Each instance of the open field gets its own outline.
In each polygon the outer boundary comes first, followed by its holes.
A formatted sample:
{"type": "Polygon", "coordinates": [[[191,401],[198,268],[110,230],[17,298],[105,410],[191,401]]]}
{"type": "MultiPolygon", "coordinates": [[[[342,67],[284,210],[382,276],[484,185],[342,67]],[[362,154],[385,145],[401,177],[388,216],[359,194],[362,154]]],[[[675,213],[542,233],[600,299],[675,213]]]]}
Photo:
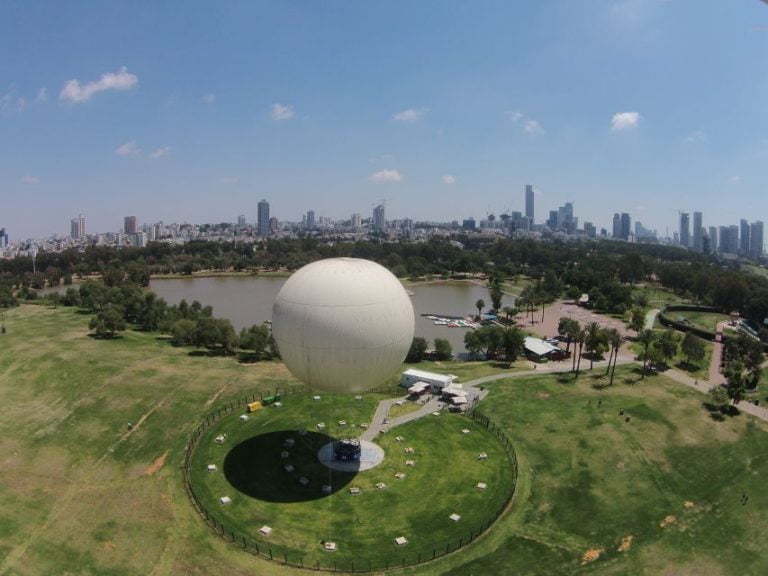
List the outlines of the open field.
{"type": "Polygon", "coordinates": [[[670,311],[669,314],[673,319],[680,321],[712,331],[716,331],[717,323],[729,321],[730,315],[712,312],[704,312],[683,310],[675,311],[670,311]]]}
{"type": "MultiPolygon", "coordinates": [[[[179,468],[187,439],[201,418],[223,402],[257,391],[296,384],[278,362],[243,366],[231,359],[189,355],[189,349],[175,348],[156,335],[131,332],[114,341],[97,341],[87,336],[88,317],[67,309],[26,306],[6,312],[7,333],[0,337],[0,575],[76,574],[81,575],[283,575],[304,573],[247,555],[213,534],[188,502],[179,468]]],[[[630,385],[624,382],[632,367],[619,367],[614,387],[596,391],[588,374],[574,383],[559,384],[554,374],[493,382],[481,409],[502,426],[515,444],[521,470],[516,495],[509,511],[485,535],[459,553],[396,574],[452,575],[483,574],[584,574],[607,575],[630,574],[762,575],[768,572],[768,556],[761,546],[768,524],[768,494],[764,489],[768,469],[766,425],[743,415],[715,423],[701,405],[706,398],[659,375],[630,385]]],[[[458,374],[450,363],[442,368],[458,374]]]]}
{"type": "Polygon", "coordinates": [[[428,416],[397,427],[375,439],[387,456],[379,466],[362,472],[331,471],[317,460],[317,451],[333,439],[361,433],[358,423],[370,421],[378,397],[365,394],[359,402],[352,396],[324,396],[316,402],[309,395],[297,394],[284,396],[282,407],[262,409],[243,423],[240,409],[229,413],[202,434],[191,465],[191,482],[202,506],[240,540],[244,537],[272,555],[306,566],[381,567],[415,563],[458,547],[495,519],[512,492],[514,481],[513,466],[499,440],[481,425],[468,418],[447,412],[428,416]],[[332,555],[321,549],[321,541],[334,541],[339,548],[332,555]],[[274,531],[266,537],[257,530],[266,523],[274,531]],[[395,537],[406,536],[408,546],[396,546],[395,537]],[[230,496],[233,502],[222,506],[219,497],[230,496]],[[215,437],[227,434],[223,444],[214,442],[215,437]],[[318,422],[326,424],[322,432],[314,431],[318,422]],[[478,481],[488,484],[485,490],[476,489],[478,481]],[[450,521],[450,514],[460,514],[459,522],[450,521]],[[323,494],[321,487],[330,486],[331,494],[323,494]],[[487,460],[477,460],[480,452],[487,454],[487,460]],[[216,471],[207,470],[209,463],[218,466],[216,471]],[[300,477],[308,480],[306,487],[299,483],[300,477]],[[451,461],[450,472],[444,464],[451,461]]]}

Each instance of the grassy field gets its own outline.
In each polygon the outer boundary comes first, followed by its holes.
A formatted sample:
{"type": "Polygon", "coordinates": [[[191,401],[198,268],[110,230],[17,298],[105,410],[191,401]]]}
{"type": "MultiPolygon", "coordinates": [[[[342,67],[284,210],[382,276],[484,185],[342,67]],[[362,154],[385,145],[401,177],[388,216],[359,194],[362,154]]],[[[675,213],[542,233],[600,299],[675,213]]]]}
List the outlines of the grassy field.
{"type": "MultiPolygon", "coordinates": [[[[255,391],[294,386],[295,382],[278,362],[243,366],[230,359],[191,355],[155,335],[131,332],[114,341],[98,341],[88,337],[87,317],[68,309],[27,306],[6,312],[7,333],[0,337],[0,575],[283,575],[304,573],[250,556],[215,535],[195,512],[184,491],[180,468],[187,438],[203,416],[223,403],[255,391]]],[[[715,423],[701,405],[705,397],[657,375],[628,386],[622,376],[630,367],[620,368],[614,387],[596,391],[588,377],[563,385],[552,374],[496,381],[482,407],[514,440],[520,466],[516,496],[508,512],[486,534],[461,552],[397,574],[443,575],[628,574],[764,575],[768,567],[761,536],[768,528],[768,495],[764,488],[768,465],[768,427],[744,414],[715,423]]],[[[458,373],[447,363],[443,370],[458,373]]]]}
{"type": "Polygon", "coordinates": [[[668,314],[675,320],[680,320],[711,331],[715,331],[718,323],[730,320],[730,315],[711,312],[685,311],[672,311],[668,314]]]}
{"type": "Polygon", "coordinates": [[[512,491],[515,476],[508,471],[513,467],[498,439],[484,427],[461,415],[445,413],[428,417],[397,427],[376,439],[387,456],[380,466],[361,473],[332,472],[317,460],[317,451],[332,439],[360,433],[357,423],[370,421],[378,396],[365,395],[359,403],[350,396],[323,396],[319,402],[306,395],[284,396],[282,407],[262,410],[245,422],[240,420],[241,410],[227,415],[201,437],[191,467],[192,486],[205,509],[235,534],[255,541],[261,550],[269,550],[276,556],[304,566],[381,567],[412,563],[444,553],[448,545],[452,550],[495,517],[512,491]],[[320,542],[335,541],[339,549],[332,555],[322,550],[320,542]],[[274,529],[268,537],[257,532],[264,523],[274,529]],[[393,540],[405,535],[409,545],[400,548],[393,540]],[[223,494],[232,497],[232,503],[224,506],[218,501],[223,494]],[[215,436],[227,434],[225,444],[214,443],[215,436]],[[314,431],[317,422],[327,424],[322,434],[314,431]],[[475,488],[480,480],[489,486],[485,491],[475,488]],[[332,493],[325,496],[320,488],[331,485],[332,493]],[[462,517],[457,523],[449,519],[454,512],[462,517]],[[476,456],[484,451],[489,459],[481,461],[476,456]],[[208,463],[217,465],[215,473],[207,470],[208,463]],[[306,487],[297,482],[302,476],[308,480],[306,487]],[[291,473],[283,469],[287,463],[295,468],[291,473]],[[359,495],[348,492],[351,487],[360,489],[359,495]],[[387,484],[385,489],[376,489],[379,483],[387,484]],[[288,438],[295,444],[284,448],[288,438]]]}

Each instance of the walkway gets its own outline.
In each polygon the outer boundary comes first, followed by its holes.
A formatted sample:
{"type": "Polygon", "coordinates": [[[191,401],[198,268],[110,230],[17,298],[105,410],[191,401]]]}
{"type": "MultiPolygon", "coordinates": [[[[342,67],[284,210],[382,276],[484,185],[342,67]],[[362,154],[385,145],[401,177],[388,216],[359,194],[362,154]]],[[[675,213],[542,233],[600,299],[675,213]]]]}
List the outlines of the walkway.
{"type": "Polygon", "coordinates": [[[391,421],[387,420],[390,408],[398,401],[403,398],[394,398],[383,400],[378,405],[371,423],[364,433],[360,436],[360,440],[372,441],[380,434],[382,430],[389,429],[423,417],[441,409],[444,403],[439,400],[439,398],[433,397],[418,410],[411,412],[393,419],[391,421]]]}
{"type": "Polygon", "coordinates": [[[644,329],[653,329],[655,324],[656,318],[661,310],[659,309],[651,309],[646,313],[645,320],[645,324],[644,329]]]}

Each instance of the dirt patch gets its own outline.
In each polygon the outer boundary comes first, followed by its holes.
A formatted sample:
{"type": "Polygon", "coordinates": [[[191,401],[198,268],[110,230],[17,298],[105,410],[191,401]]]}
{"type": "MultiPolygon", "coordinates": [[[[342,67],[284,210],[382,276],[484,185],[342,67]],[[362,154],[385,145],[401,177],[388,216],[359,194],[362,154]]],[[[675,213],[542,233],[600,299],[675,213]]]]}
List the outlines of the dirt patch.
{"type": "Polygon", "coordinates": [[[588,549],[582,556],[580,564],[583,565],[596,561],[601,555],[604,551],[604,549],[588,549]]]}
{"type": "Polygon", "coordinates": [[[667,515],[660,524],[659,524],[661,528],[665,528],[669,526],[673,525],[677,523],[677,518],[673,515],[667,515]]]}
{"type": "Polygon", "coordinates": [[[169,452],[167,451],[153,461],[151,465],[146,468],[143,475],[152,475],[158,471],[164,466],[166,458],[169,452]]]}
{"type": "Polygon", "coordinates": [[[546,392],[540,391],[541,392],[537,392],[536,397],[540,399],[548,399],[550,396],[550,394],[546,392]]]}
{"type": "Polygon", "coordinates": [[[695,503],[691,501],[685,501],[683,504],[683,505],[685,509],[691,509],[695,507],[695,503]]]}
{"type": "Polygon", "coordinates": [[[622,538],[621,542],[618,548],[617,549],[618,552],[624,552],[630,549],[631,545],[632,545],[633,537],[632,535],[629,535],[623,538],[622,538]]]}

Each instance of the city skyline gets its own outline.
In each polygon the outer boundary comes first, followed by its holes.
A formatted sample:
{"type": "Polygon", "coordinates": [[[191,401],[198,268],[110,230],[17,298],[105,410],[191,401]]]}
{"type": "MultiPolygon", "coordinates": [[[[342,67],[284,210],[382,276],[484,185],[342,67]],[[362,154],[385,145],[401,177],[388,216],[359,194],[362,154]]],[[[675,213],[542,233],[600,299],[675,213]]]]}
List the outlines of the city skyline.
{"type": "Polygon", "coordinates": [[[667,236],[679,228],[679,212],[717,214],[717,225],[768,218],[768,197],[762,193],[768,178],[768,80],[753,67],[768,53],[768,9],[759,1],[730,5],[635,0],[532,3],[485,2],[480,8],[456,2],[387,5],[234,3],[214,13],[197,3],[186,5],[186,18],[179,21],[175,5],[137,7],[123,2],[95,8],[52,4],[43,9],[21,2],[6,3],[0,11],[0,48],[19,56],[0,63],[0,188],[9,201],[0,215],[0,224],[16,239],[68,233],[68,221],[81,213],[88,216],[88,230],[109,230],[127,214],[140,214],[139,219],[228,222],[238,213],[255,214],[258,198],[268,198],[277,217],[294,220],[311,208],[316,214],[348,218],[348,213],[368,214],[385,199],[389,218],[449,221],[525,210],[524,186],[534,182],[538,223],[549,211],[573,201],[585,220],[610,231],[613,213],[624,213],[667,236]]]}

